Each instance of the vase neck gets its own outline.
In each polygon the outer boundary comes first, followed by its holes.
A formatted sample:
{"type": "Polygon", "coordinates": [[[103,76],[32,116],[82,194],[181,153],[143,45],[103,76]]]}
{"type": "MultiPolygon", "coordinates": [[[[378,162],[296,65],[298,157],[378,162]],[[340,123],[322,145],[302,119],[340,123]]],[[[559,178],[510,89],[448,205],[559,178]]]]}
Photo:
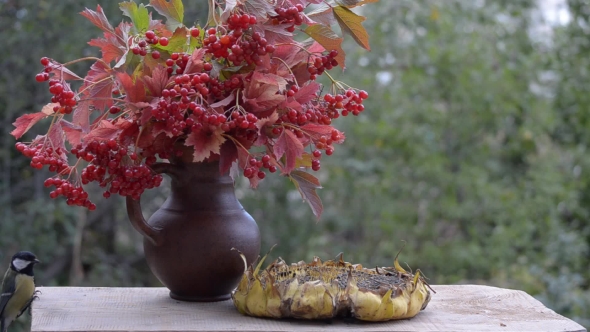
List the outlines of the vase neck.
{"type": "Polygon", "coordinates": [[[209,163],[177,163],[177,171],[171,177],[171,194],[165,204],[165,208],[176,210],[192,210],[243,209],[235,195],[234,184],[229,174],[219,174],[219,162],[211,162],[209,163]]]}

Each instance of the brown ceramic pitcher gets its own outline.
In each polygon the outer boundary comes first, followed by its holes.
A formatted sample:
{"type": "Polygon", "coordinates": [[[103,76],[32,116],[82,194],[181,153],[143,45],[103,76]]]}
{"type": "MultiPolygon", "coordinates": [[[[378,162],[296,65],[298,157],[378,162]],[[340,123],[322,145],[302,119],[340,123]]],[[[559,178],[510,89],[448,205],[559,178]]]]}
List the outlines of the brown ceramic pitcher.
{"type": "Polygon", "coordinates": [[[170,291],[170,296],[175,299],[186,301],[218,301],[228,299],[232,290],[237,286],[244,271],[244,263],[232,247],[243,251],[250,265],[257,257],[260,249],[260,233],[257,225],[236,198],[232,179],[226,174],[220,176],[218,162],[201,163],[183,162],[179,160],[174,163],[158,163],[151,166],[155,172],[168,174],[171,178],[171,193],[163,205],[146,221],[142,214],[140,202],[128,197],[126,201],[128,216],[134,228],[144,236],[144,247],[146,260],[153,273],[170,291]]]}

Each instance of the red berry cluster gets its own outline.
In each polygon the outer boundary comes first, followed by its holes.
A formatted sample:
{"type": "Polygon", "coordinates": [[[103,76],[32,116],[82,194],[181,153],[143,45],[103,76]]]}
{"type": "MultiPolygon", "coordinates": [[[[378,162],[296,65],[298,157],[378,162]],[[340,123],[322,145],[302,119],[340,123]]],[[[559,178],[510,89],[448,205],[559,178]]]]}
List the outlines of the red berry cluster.
{"type": "Polygon", "coordinates": [[[256,17],[251,15],[235,13],[229,16],[226,26],[215,28],[211,28],[207,30],[207,35],[203,40],[203,44],[208,53],[212,54],[215,58],[222,58],[226,59],[234,65],[239,65],[245,62],[249,64],[262,65],[261,57],[269,53],[273,53],[275,49],[274,45],[269,45],[267,40],[258,32],[251,33],[250,27],[256,24],[257,20],[256,17]]]}
{"type": "Polygon", "coordinates": [[[251,179],[252,178],[256,177],[259,179],[265,179],[266,173],[260,169],[264,168],[269,170],[269,172],[273,173],[277,171],[277,166],[270,164],[271,158],[268,154],[264,154],[259,161],[257,158],[253,157],[248,161],[248,165],[244,167],[243,175],[247,178],[251,179]]]}
{"type": "Polygon", "coordinates": [[[116,140],[112,139],[107,141],[93,141],[84,148],[80,145],[70,151],[76,156],[91,163],[82,170],[81,177],[82,184],[87,184],[91,182],[98,182],[101,187],[106,187],[110,186],[102,196],[108,197],[112,194],[118,193],[122,196],[130,196],[138,200],[144,190],[153,188],[159,186],[162,180],[162,175],[154,175],[146,164],[134,165],[125,165],[124,160],[130,163],[137,160],[138,156],[134,153],[130,154],[128,159],[124,158],[129,155],[127,149],[119,145],[116,140]]]}
{"type": "MultiPolygon", "coordinates": [[[[145,38],[139,40],[131,49],[134,55],[146,56],[148,53],[148,45],[156,45],[158,44],[162,46],[166,46],[170,43],[167,37],[160,37],[156,36],[155,32],[151,30],[147,30],[145,34],[145,38]]],[[[158,50],[152,49],[150,55],[155,59],[159,59],[161,55],[158,50]]]]}
{"type": "Polygon", "coordinates": [[[42,73],[37,74],[35,78],[37,82],[44,82],[49,80],[49,73],[52,69],[50,65],[50,61],[48,57],[44,57],[40,59],[41,64],[45,67],[42,73]]]}
{"type": "Polygon", "coordinates": [[[338,66],[337,60],[335,59],[338,55],[338,51],[332,49],[328,54],[323,56],[315,57],[313,63],[309,63],[308,71],[311,75],[310,79],[315,80],[317,76],[315,75],[321,75],[325,70],[330,70],[334,67],[338,66]]]}
{"type": "Polygon", "coordinates": [[[36,169],[42,169],[44,165],[49,165],[49,171],[61,174],[70,168],[67,163],[61,156],[65,152],[58,148],[55,150],[50,147],[44,148],[41,144],[34,146],[28,145],[20,142],[16,144],[16,149],[25,156],[31,158],[30,166],[36,169]]]}
{"type": "Polygon", "coordinates": [[[69,181],[57,178],[47,178],[44,183],[45,187],[57,186],[55,187],[57,188],[49,193],[50,198],[54,199],[60,196],[63,196],[67,198],[66,202],[68,205],[72,205],[83,206],[92,211],[96,209],[96,205],[89,200],[88,199],[88,193],[84,190],[82,186],[76,186],[69,182],[69,181]]]}
{"type": "MultiPolygon", "coordinates": [[[[48,165],[49,171],[56,172],[58,176],[68,174],[71,169],[65,160],[61,157],[64,152],[60,148],[54,149],[50,147],[45,147],[41,144],[33,146],[28,146],[23,143],[17,143],[15,148],[25,156],[31,158],[31,167],[38,169],[42,169],[44,165],[48,165]]],[[[67,180],[56,178],[49,178],[44,181],[44,187],[56,186],[56,189],[50,192],[50,198],[56,198],[59,196],[63,196],[67,198],[67,205],[73,205],[83,206],[93,211],[97,207],[88,200],[88,195],[81,186],[76,186],[67,180]]]]}
{"type": "Polygon", "coordinates": [[[333,96],[330,94],[326,94],[324,97],[324,101],[328,103],[328,108],[335,110],[340,110],[342,116],[346,116],[350,113],[356,116],[360,114],[364,109],[363,100],[368,99],[368,94],[366,91],[362,90],[357,93],[354,89],[349,89],[344,93],[333,96]]]}
{"type": "Polygon", "coordinates": [[[295,26],[299,26],[304,22],[304,18],[302,14],[303,10],[305,9],[303,5],[299,4],[286,8],[280,8],[276,9],[277,15],[271,17],[272,22],[274,25],[285,24],[292,24],[288,27],[285,29],[290,32],[295,32],[295,26]]]}
{"type": "Polygon", "coordinates": [[[76,104],[75,93],[69,89],[69,85],[63,83],[55,79],[49,79],[49,74],[53,69],[51,62],[48,57],[43,57],[40,61],[44,68],[43,72],[37,74],[35,78],[37,82],[42,82],[49,81],[49,92],[53,95],[51,99],[51,103],[59,103],[59,106],[55,106],[53,109],[54,112],[64,114],[70,114],[76,104]]]}

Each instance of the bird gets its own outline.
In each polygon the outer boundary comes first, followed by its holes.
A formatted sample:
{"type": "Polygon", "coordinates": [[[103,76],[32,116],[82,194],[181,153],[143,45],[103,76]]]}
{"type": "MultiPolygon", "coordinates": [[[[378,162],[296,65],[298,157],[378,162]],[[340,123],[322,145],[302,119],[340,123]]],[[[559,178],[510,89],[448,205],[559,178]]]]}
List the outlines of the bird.
{"type": "Polygon", "coordinates": [[[40,262],[33,253],[26,251],[20,251],[13,255],[10,265],[4,276],[0,293],[0,332],[6,332],[10,324],[27,310],[35,297],[35,291],[34,274],[33,269],[34,265],[40,262]]]}

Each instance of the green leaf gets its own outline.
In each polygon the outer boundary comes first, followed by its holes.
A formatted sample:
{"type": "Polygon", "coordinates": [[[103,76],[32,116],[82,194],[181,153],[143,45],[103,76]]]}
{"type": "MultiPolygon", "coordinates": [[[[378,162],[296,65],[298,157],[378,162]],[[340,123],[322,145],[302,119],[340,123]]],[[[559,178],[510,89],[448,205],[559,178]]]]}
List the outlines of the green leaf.
{"type": "Polygon", "coordinates": [[[353,12],[349,9],[345,7],[341,6],[337,6],[333,8],[335,17],[343,32],[351,35],[354,40],[362,47],[370,51],[369,40],[369,36],[365,28],[361,24],[366,18],[358,15],[353,12]]]}
{"type": "Polygon", "coordinates": [[[173,34],[169,39],[169,43],[165,47],[159,44],[152,46],[162,50],[167,51],[170,53],[177,52],[181,52],[185,51],[185,46],[187,45],[187,41],[188,29],[185,27],[177,27],[173,34]]]}
{"type": "Polygon", "coordinates": [[[312,26],[307,27],[304,31],[308,35],[315,40],[328,51],[333,50],[338,51],[338,55],[336,58],[340,66],[344,68],[345,60],[345,53],[342,48],[342,44],[343,38],[339,37],[336,33],[327,26],[321,24],[317,24],[312,26]]]}
{"type": "Polygon", "coordinates": [[[174,30],[182,26],[183,26],[184,9],[183,4],[181,0],[169,0],[171,1],[163,0],[151,0],[150,5],[160,14],[167,18],[166,25],[170,30],[174,30]]]}
{"type": "Polygon", "coordinates": [[[125,16],[129,17],[132,21],[135,28],[137,32],[144,32],[148,30],[150,22],[150,16],[146,7],[142,3],[138,6],[134,1],[129,1],[120,3],[119,6],[125,16]]]}
{"type": "Polygon", "coordinates": [[[293,182],[297,188],[301,195],[304,200],[308,203],[317,219],[319,219],[323,211],[323,205],[320,198],[315,190],[322,188],[319,180],[312,175],[306,172],[297,170],[292,170],[289,177],[293,182]]]}

